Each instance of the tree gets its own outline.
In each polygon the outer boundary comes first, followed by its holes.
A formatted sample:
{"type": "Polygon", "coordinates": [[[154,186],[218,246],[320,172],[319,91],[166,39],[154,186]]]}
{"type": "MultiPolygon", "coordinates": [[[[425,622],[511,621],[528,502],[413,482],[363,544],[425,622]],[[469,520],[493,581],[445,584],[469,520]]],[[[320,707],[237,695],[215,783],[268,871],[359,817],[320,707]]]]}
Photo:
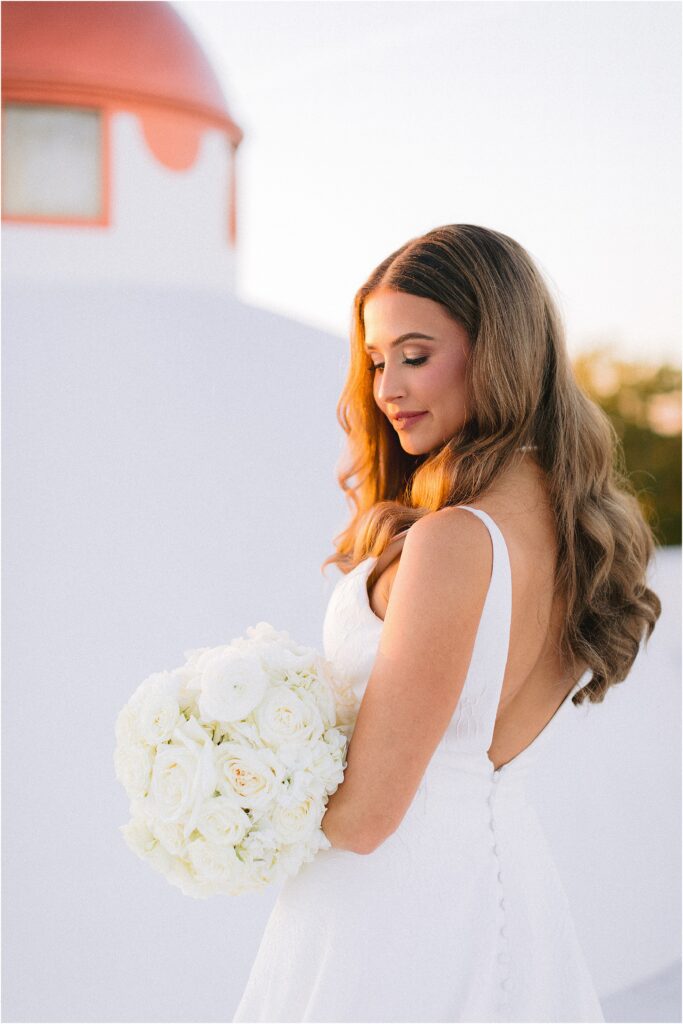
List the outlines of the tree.
{"type": "Polygon", "coordinates": [[[662,545],[681,545],[681,368],[669,364],[659,365],[622,361],[616,358],[608,346],[581,353],[573,361],[574,374],[580,386],[610,417],[621,442],[627,472],[658,543],[662,545]]]}

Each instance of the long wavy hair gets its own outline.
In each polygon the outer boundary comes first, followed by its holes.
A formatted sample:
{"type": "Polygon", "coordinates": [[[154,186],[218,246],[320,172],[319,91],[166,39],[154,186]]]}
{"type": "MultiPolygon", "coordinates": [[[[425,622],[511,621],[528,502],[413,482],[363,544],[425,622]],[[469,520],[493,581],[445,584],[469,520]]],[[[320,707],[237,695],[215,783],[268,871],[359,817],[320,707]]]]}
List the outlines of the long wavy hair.
{"type": "Polygon", "coordinates": [[[567,602],[560,652],[563,659],[588,665],[593,678],[574,695],[573,703],[601,703],[609,687],[627,677],[645,634],[648,640],[662,609],[660,599],[646,584],[646,571],[656,543],[626,472],[622,445],[607,415],[578,387],[569,362],[562,319],[541,273],[523,247],[505,234],[471,224],[444,225],[407,242],[378,265],[355,294],[352,317],[350,366],[337,407],[337,418],[347,437],[345,465],[337,466],[337,478],[351,508],[351,522],[334,540],[336,551],[320,567],[335,563],[344,574],[370,555],[379,556],[394,536],[426,514],[450,505],[472,504],[512,462],[520,445],[536,446],[535,460],[544,472],[559,541],[553,587],[567,602]],[[364,348],[364,302],[379,286],[436,301],[467,331],[472,346],[466,369],[467,420],[455,435],[427,454],[411,455],[403,450],[395,432],[374,400],[370,358],[364,348]]]}

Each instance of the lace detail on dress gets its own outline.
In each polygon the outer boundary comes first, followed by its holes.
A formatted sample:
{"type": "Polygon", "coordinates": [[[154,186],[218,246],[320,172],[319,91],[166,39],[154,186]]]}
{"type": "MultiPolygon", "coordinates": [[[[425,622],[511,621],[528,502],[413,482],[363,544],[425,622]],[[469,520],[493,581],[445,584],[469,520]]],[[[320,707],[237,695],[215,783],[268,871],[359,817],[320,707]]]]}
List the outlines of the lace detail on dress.
{"type": "Polygon", "coordinates": [[[481,712],[483,705],[483,693],[474,694],[463,691],[457,705],[448,734],[449,738],[461,741],[465,739],[473,739],[481,734],[481,712]]]}

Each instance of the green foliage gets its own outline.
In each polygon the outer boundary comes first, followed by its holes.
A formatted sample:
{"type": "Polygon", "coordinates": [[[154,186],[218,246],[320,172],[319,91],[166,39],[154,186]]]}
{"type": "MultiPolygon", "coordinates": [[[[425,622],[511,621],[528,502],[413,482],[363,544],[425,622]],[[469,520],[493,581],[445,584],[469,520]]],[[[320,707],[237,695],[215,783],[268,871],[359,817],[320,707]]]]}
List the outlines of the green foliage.
{"type": "Polygon", "coordinates": [[[668,364],[657,366],[642,363],[629,363],[617,360],[609,349],[601,348],[580,355],[572,362],[576,379],[586,394],[608,414],[620,439],[627,472],[658,544],[663,545],[681,545],[681,368],[668,364]]]}

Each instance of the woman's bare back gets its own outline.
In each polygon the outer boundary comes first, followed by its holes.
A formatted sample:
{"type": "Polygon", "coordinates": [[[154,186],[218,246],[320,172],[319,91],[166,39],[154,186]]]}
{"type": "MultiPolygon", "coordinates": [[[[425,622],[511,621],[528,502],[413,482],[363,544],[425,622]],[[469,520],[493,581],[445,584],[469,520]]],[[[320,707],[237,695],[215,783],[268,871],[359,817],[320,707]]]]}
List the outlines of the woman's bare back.
{"type": "MultiPolygon", "coordinates": [[[[568,665],[561,660],[558,649],[565,608],[563,596],[552,594],[557,546],[553,517],[545,489],[543,472],[528,454],[488,492],[479,496],[474,505],[490,515],[503,533],[508,549],[512,579],[512,616],[509,653],[489,756],[496,768],[508,763],[532,742],[553,716],[586,667],[580,664],[568,665]]],[[[401,535],[390,544],[368,578],[368,600],[373,611],[381,620],[385,617],[405,535],[401,535]]],[[[472,515],[467,512],[454,510],[453,515],[472,515]]]]}

